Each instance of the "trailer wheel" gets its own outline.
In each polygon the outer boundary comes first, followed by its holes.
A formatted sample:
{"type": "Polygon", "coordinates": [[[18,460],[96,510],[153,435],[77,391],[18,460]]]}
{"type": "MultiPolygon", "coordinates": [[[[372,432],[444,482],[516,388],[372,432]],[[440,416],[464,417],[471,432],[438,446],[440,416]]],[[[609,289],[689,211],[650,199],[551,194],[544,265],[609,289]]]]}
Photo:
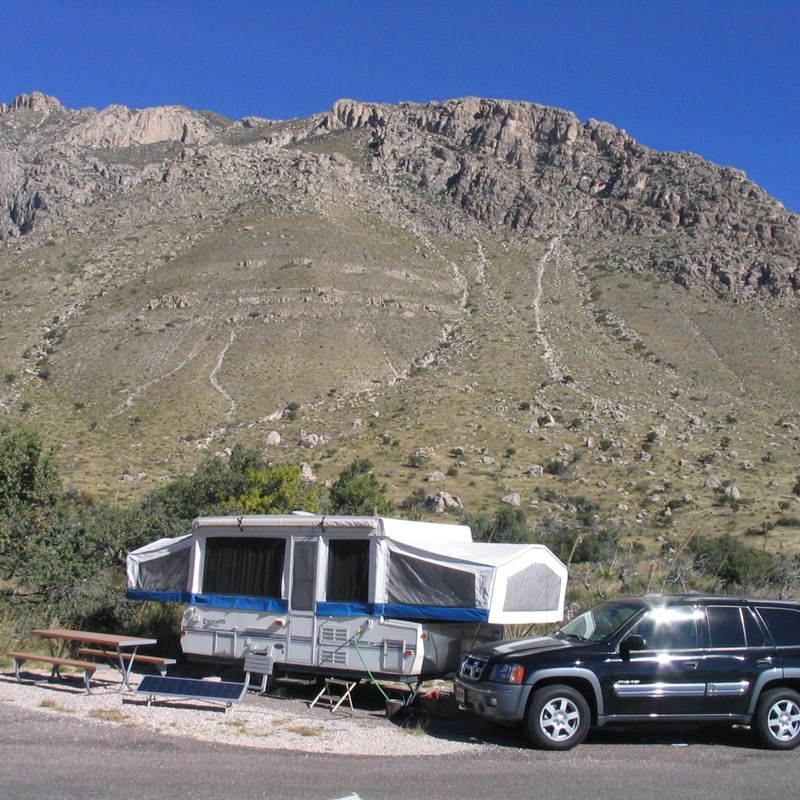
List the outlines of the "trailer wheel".
{"type": "Polygon", "coordinates": [[[530,740],[538,747],[548,750],[568,750],[582,742],[587,735],[590,725],[590,711],[588,703],[581,693],[571,687],[563,685],[550,685],[542,688],[534,692],[525,720],[525,731],[530,740]]]}

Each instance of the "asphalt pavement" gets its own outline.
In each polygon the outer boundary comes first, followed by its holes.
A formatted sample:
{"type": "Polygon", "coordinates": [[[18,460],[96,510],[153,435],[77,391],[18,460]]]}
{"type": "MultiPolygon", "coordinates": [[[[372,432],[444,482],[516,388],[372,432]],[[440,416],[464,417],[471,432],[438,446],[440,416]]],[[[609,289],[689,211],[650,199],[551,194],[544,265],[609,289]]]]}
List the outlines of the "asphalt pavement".
{"type": "Polygon", "coordinates": [[[756,747],[747,729],[694,728],[689,739],[672,729],[593,730],[586,743],[567,753],[547,753],[530,749],[518,734],[499,732],[495,742],[476,749],[476,757],[452,756],[402,758],[323,755],[221,745],[102,722],[92,722],[1,704],[0,709],[0,797],[10,800],[46,797],[50,800],[83,800],[121,798],[136,800],[207,800],[261,798],[280,800],[449,800],[456,798],[495,798],[505,800],[552,797],[574,800],[674,800],[680,798],[711,800],[748,800],[768,796],[797,797],[800,752],[772,752],[756,747]]]}

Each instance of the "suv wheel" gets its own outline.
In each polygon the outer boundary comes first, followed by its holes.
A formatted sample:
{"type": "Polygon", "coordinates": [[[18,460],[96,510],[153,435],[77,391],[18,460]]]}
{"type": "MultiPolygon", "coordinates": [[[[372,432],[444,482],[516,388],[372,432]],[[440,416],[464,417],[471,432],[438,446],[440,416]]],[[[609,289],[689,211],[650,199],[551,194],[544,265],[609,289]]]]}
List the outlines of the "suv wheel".
{"type": "Polygon", "coordinates": [[[554,685],[541,688],[534,693],[525,719],[525,731],[530,740],[540,748],[550,750],[568,750],[580,743],[587,735],[590,724],[590,710],[587,702],[581,693],[571,687],[562,685],[554,685]]]}
{"type": "Polygon", "coordinates": [[[787,750],[797,747],[800,743],[800,694],[792,690],[779,688],[765,692],[758,704],[753,722],[761,742],[768,748],[787,750]]]}

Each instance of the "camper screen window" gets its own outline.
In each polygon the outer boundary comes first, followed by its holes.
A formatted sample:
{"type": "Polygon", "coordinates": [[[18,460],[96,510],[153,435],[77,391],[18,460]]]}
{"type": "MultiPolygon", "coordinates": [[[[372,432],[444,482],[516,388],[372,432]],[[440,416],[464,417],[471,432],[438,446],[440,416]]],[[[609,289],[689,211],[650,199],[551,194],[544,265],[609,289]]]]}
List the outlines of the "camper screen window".
{"type": "Polygon", "coordinates": [[[369,554],[370,542],[366,540],[339,540],[331,539],[328,543],[328,566],[326,599],[330,602],[368,603],[369,583],[369,554]]]}
{"type": "Polygon", "coordinates": [[[236,595],[258,597],[281,597],[285,547],[285,539],[219,537],[206,539],[203,592],[209,594],[236,595]]]}
{"type": "Polygon", "coordinates": [[[392,553],[388,578],[388,603],[450,607],[476,608],[475,584],[475,575],[469,571],[453,569],[441,564],[392,553]]]}

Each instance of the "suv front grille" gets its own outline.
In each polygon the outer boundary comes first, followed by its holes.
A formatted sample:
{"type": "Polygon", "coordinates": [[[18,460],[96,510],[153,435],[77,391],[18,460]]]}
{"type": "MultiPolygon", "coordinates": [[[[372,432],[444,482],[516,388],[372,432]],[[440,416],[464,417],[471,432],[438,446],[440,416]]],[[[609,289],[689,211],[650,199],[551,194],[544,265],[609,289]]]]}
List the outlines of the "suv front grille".
{"type": "Polygon", "coordinates": [[[459,674],[463,678],[473,681],[479,681],[488,662],[488,659],[467,655],[462,663],[459,674]]]}

